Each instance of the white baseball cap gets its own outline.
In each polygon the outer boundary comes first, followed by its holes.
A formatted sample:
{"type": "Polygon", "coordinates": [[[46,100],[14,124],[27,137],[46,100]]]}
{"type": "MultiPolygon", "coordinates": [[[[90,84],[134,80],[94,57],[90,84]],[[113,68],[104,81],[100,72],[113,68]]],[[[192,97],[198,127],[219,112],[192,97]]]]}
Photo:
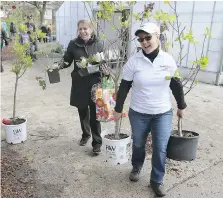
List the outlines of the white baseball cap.
{"type": "Polygon", "coordinates": [[[143,24],[135,33],[135,37],[136,36],[141,32],[144,31],[142,32],[151,33],[149,34],[155,33],[160,34],[160,29],[157,24],[148,22],[148,23],[143,24]]]}

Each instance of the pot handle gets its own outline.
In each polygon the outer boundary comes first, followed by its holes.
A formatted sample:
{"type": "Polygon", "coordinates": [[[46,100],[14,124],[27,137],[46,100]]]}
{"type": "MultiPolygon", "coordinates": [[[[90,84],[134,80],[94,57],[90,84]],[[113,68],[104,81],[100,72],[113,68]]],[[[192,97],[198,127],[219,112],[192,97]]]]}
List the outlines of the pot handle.
{"type": "Polygon", "coordinates": [[[182,137],[183,136],[182,131],[182,118],[180,117],[178,117],[178,135],[182,137]]]}

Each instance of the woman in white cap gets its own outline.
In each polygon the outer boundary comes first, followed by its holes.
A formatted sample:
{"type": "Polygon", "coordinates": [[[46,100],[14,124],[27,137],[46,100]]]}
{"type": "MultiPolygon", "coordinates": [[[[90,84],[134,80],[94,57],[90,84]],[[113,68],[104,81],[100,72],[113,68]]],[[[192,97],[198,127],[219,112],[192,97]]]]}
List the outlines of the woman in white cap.
{"type": "Polygon", "coordinates": [[[132,170],[129,179],[135,182],[139,180],[139,175],[144,162],[146,153],[145,148],[148,134],[151,130],[152,136],[153,153],[152,158],[152,169],[150,179],[150,185],[154,192],[159,196],[165,196],[166,192],[163,183],[163,179],[165,172],[166,154],[166,150],[170,135],[172,126],[172,115],[173,113],[171,104],[170,87],[177,102],[178,109],[176,114],[181,117],[183,116],[183,110],[187,106],[184,100],[183,88],[179,79],[173,77],[176,70],[177,66],[172,56],[160,49],[160,43],[159,39],[160,33],[160,29],[155,23],[147,23],[135,32],[142,49],[131,57],[124,66],[122,79],[117,96],[117,100],[114,115],[116,119],[120,119],[124,102],[131,87],[132,87],[131,102],[129,112],[129,118],[132,130],[133,139],[132,170]],[[172,76],[171,80],[168,80],[167,76],[172,76]]]}

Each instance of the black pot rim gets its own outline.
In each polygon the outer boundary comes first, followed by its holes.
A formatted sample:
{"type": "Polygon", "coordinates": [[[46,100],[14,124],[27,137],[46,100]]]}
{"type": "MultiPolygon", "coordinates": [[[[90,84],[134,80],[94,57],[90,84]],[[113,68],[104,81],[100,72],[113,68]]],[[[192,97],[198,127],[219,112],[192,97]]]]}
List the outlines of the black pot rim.
{"type": "MultiPolygon", "coordinates": [[[[171,138],[180,139],[195,139],[199,138],[199,134],[195,132],[186,130],[182,130],[182,132],[188,132],[193,134],[195,136],[191,137],[186,137],[182,136],[184,137],[172,135],[170,136],[171,138]]],[[[172,131],[176,131],[178,130],[174,130],[172,131]]]]}

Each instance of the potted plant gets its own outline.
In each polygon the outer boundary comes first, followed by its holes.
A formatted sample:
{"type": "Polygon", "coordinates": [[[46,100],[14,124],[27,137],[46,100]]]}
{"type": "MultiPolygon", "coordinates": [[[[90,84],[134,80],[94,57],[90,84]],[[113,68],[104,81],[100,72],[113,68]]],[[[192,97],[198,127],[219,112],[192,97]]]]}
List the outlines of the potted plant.
{"type": "MultiPolygon", "coordinates": [[[[165,16],[166,13],[162,13],[165,15],[157,15],[155,20],[160,20],[162,17],[162,21],[168,23],[173,29],[177,35],[173,44],[176,45],[177,42],[180,49],[177,61],[178,68],[182,68],[182,62],[187,55],[188,54],[183,54],[184,44],[185,42],[189,42],[190,45],[193,45],[195,52],[196,59],[192,62],[192,66],[187,76],[183,78],[177,73],[175,77],[180,78],[182,84],[184,88],[185,96],[196,86],[198,82],[196,78],[200,70],[205,69],[208,64],[208,57],[204,55],[204,48],[207,38],[211,36],[209,28],[207,26],[206,28],[203,39],[201,52],[198,58],[197,53],[196,47],[198,43],[194,38],[192,30],[185,32],[186,26],[182,26],[179,20],[179,16],[177,12],[177,2],[170,3],[169,1],[166,1],[165,4],[168,4],[173,11],[176,19],[173,23],[169,21],[165,16]]],[[[178,118],[178,130],[173,130],[171,135],[169,141],[167,149],[167,157],[174,160],[181,160],[190,161],[196,158],[197,147],[198,143],[199,133],[182,129],[182,118],[178,118]]],[[[171,80],[168,76],[166,80],[171,80]]],[[[168,45],[170,44],[166,43],[168,45]]]]}
{"type": "Polygon", "coordinates": [[[46,71],[47,71],[50,83],[52,84],[60,82],[59,66],[58,63],[55,62],[55,63],[49,66],[47,66],[46,71]]]}
{"type": "Polygon", "coordinates": [[[12,117],[7,119],[5,117],[2,121],[2,124],[5,130],[6,134],[6,140],[8,143],[15,144],[23,142],[27,139],[27,129],[26,131],[27,120],[26,118],[18,117],[16,115],[16,102],[18,85],[20,78],[24,75],[28,68],[32,67],[32,60],[31,56],[27,55],[27,51],[29,50],[29,44],[22,45],[19,43],[19,39],[18,36],[12,44],[12,49],[14,53],[16,58],[12,63],[12,67],[11,72],[15,73],[15,85],[14,89],[13,108],[13,112],[12,117]]]}
{"type": "Polygon", "coordinates": [[[11,70],[15,75],[15,84],[14,91],[13,106],[13,110],[12,117],[10,118],[4,118],[2,121],[2,126],[4,127],[6,134],[6,140],[8,143],[15,144],[23,142],[27,139],[27,119],[22,117],[17,117],[16,112],[16,108],[18,85],[19,81],[23,76],[26,72],[28,68],[32,67],[31,47],[33,47],[31,42],[30,42],[32,38],[34,40],[37,36],[40,37],[45,37],[45,34],[42,34],[40,31],[34,32],[31,31],[29,35],[25,38],[29,38],[27,43],[21,44],[21,34],[26,33],[28,29],[25,25],[21,24],[21,21],[25,20],[24,19],[23,10],[19,8],[17,8],[13,10],[12,11],[10,15],[6,20],[8,24],[10,21],[14,21],[19,31],[19,33],[11,43],[12,51],[15,57],[12,62],[11,64],[12,66],[11,70]]]}
{"type": "MultiPolygon", "coordinates": [[[[99,121],[104,122],[115,120],[112,118],[114,109],[116,97],[120,81],[120,76],[125,62],[126,62],[128,50],[127,49],[129,42],[130,10],[128,9],[124,9],[124,2],[98,2],[99,10],[97,13],[97,17],[96,21],[105,20],[114,32],[114,34],[118,36],[112,40],[107,38],[99,23],[97,23],[97,28],[95,28],[101,38],[107,40],[105,41],[110,43],[104,53],[106,63],[110,69],[110,78],[103,78],[100,87],[96,91],[96,99],[97,117],[99,121]],[[116,27],[114,24],[115,13],[117,12],[121,13],[122,16],[119,21],[120,23],[121,29],[116,27]]],[[[111,129],[104,130],[101,135],[102,135],[102,142],[103,140],[102,150],[105,155],[107,162],[111,164],[122,164],[127,163],[130,157],[131,143],[131,136],[129,132],[121,128],[122,118],[115,121],[115,128],[111,129]]],[[[128,6],[132,6],[137,2],[128,2],[128,6]]],[[[95,20],[89,15],[93,25],[95,24],[95,20]]],[[[84,2],[85,6],[87,6],[88,2],[84,2]]],[[[122,113],[122,117],[126,116],[122,113]]]]}

